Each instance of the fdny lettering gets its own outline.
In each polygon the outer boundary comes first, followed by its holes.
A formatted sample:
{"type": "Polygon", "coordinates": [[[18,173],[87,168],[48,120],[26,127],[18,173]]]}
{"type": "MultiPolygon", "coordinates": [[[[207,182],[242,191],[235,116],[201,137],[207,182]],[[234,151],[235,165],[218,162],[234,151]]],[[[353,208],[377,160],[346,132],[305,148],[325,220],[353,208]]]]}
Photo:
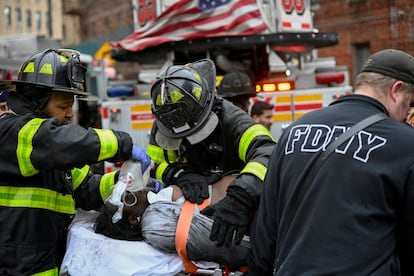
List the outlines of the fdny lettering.
{"type": "MultiPolygon", "coordinates": [[[[347,127],[341,126],[337,126],[331,127],[326,125],[316,124],[306,125],[308,124],[303,124],[291,128],[285,148],[285,154],[288,155],[298,151],[303,152],[313,152],[324,151],[328,145],[343,133],[344,133],[347,127]]],[[[370,154],[375,150],[385,145],[387,140],[384,138],[373,134],[364,130],[361,130],[347,141],[346,141],[335,150],[336,153],[344,155],[348,153],[350,147],[353,143],[357,143],[356,149],[351,153],[353,158],[365,163],[369,160],[370,154]]]]}

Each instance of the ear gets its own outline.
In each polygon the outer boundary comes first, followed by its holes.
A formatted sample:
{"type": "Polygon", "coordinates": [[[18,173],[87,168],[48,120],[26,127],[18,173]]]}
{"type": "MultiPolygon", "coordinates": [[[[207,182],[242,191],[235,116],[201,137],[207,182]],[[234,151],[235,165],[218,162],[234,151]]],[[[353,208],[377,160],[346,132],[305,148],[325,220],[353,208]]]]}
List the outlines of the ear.
{"type": "Polygon", "coordinates": [[[396,81],[392,86],[390,90],[391,98],[394,101],[392,102],[396,102],[397,98],[398,90],[405,84],[401,81],[396,81]]]}
{"type": "Polygon", "coordinates": [[[139,217],[135,216],[137,215],[130,214],[128,218],[129,224],[132,225],[136,225],[140,223],[140,221],[139,217]]]}

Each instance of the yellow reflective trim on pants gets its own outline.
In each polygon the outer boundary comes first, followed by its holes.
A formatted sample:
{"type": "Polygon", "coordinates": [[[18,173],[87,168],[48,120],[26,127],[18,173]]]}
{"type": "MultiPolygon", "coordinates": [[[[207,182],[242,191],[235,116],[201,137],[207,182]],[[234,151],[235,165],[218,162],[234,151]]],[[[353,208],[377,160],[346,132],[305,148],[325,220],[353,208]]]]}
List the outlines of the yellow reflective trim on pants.
{"type": "Polygon", "coordinates": [[[261,180],[263,181],[267,172],[267,167],[262,164],[258,162],[248,162],[241,172],[239,173],[248,173],[252,174],[256,176],[261,180]]]}
{"type": "Polygon", "coordinates": [[[94,129],[98,136],[100,141],[100,146],[101,144],[98,160],[99,161],[105,160],[112,157],[117,153],[118,149],[118,142],[117,138],[113,132],[112,130],[106,129],[94,129]]]}
{"type": "Polygon", "coordinates": [[[274,142],[274,139],[272,135],[268,129],[262,125],[260,124],[255,124],[246,130],[243,134],[239,144],[239,158],[244,162],[246,162],[246,154],[249,147],[252,141],[258,136],[269,136],[274,142]]]}
{"type": "Polygon", "coordinates": [[[59,274],[58,269],[56,266],[55,268],[45,271],[33,274],[31,275],[34,276],[58,276],[59,274]]]}
{"type": "Polygon", "coordinates": [[[164,163],[160,163],[156,169],[156,175],[155,173],[156,179],[157,179],[161,181],[162,183],[162,177],[165,170],[168,166],[168,163],[166,162],[162,162],[164,163]]]}
{"type": "Polygon", "coordinates": [[[60,213],[69,214],[75,214],[75,206],[74,201],[71,195],[64,195],[55,191],[43,188],[27,187],[22,187],[0,186],[0,206],[9,207],[15,207],[36,208],[49,210],[60,213]]]}
{"type": "Polygon", "coordinates": [[[31,162],[30,157],[33,150],[33,146],[32,144],[34,136],[45,119],[36,118],[31,120],[19,131],[18,135],[18,139],[16,152],[20,171],[22,175],[26,177],[28,176],[32,176],[38,173],[40,171],[35,168],[31,162]]]}
{"type": "MultiPolygon", "coordinates": [[[[147,153],[156,164],[166,161],[164,155],[164,150],[158,146],[149,144],[147,147],[146,153],[147,153]]],[[[169,150],[167,152],[168,161],[173,162],[175,162],[177,159],[177,155],[175,151],[169,150]]]]}
{"type": "Polygon", "coordinates": [[[71,170],[72,180],[72,184],[73,190],[76,190],[89,173],[90,169],[91,168],[87,165],[83,166],[85,167],[79,168],[75,168],[71,170]]]}
{"type": "Polygon", "coordinates": [[[112,193],[113,187],[115,184],[115,176],[117,172],[118,171],[111,171],[113,172],[103,174],[101,179],[100,182],[100,193],[101,197],[103,200],[104,202],[112,193]]]}

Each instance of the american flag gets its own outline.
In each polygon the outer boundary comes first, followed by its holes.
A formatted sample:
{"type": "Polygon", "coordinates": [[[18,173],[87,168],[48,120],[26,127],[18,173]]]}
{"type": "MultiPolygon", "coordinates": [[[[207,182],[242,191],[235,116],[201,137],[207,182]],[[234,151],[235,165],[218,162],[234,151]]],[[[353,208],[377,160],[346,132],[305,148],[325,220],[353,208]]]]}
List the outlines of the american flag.
{"type": "Polygon", "coordinates": [[[201,38],[210,37],[249,35],[260,33],[266,29],[266,24],[262,19],[260,11],[255,0],[179,0],[169,7],[141,30],[133,33],[122,40],[111,43],[112,47],[132,51],[139,51],[168,42],[201,38]]]}

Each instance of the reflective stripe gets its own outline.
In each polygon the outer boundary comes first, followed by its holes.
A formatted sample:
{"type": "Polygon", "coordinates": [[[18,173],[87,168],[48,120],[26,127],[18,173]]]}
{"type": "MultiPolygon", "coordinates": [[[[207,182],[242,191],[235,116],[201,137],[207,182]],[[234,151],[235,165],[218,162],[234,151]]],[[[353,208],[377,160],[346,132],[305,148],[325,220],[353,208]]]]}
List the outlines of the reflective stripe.
{"type": "Polygon", "coordinates": [[[115,183],[115,176],[117,172],[118,171],[112,171],[114,172],[107,173],[102,175],[100,182],[100,193],[101,197],[103,200],[104,201],[112,194],[112,190],[115,183]]]}
{"type": "Polygon", "coordinates": [[[23,68],[23,72],[26,73],[34,73],[34,62],[28,62],[25,68],[23,68]]]}
{"type": "Polygon", "coordinates": [[[39,71],[39,73],[51,75],[53,75],[53,69],[52,64],[48,63],[44,63],[39,71]]]}
{"type": "Polygon", "coordinates": [[[274,142],[274,139],[269,130],[264,127],[263,125],[259,124],[255,124],[246,130],[243,134],[239,144],[239,158],[244,162],[246,162],[246,154],[249,147],[251,143],[256,137],[261,136],[269,136],[274,142]]]}
{"type": "Polygon", "coordinates": [[[163,149],[157,146],[150,144],[147,147],[146,153],[150,156],[150,157],[156,164],[165,161],[163,151],[163,149]]]}
{"type": "Polygon", "coordinates": [[[0,186],[0,206],[11,207],[17,207],[36,208],[45,209],[60,213],[71,214],[75,214],[75,206],[74,201],[71,195],[64,195],[55,191],[43,188],[27,187],[20,187],[0,186]]]}
{"type": "Polygon", "coordinates": [[[164,172],[168,166],[168,163],[166,162],[162,162],[164,163],[159,164],[157,168],[156,169],[156,175],[155,173],[156,179],[157,179],[161,181],[162,182],[163,182],[163,178],[162,177],[164,172]]]}
{"type": "Polygon", "coordinates": [[[24,127],[19,131],[18,136],[18,140],[16,152],[20,171],[23,177],[32,176],[36,174],[40,171],[36,169],[31,162],[30,157],[33,150],[33,146],[32,144],[34,136],[45,119],[35,118],[26,123],[24,127]]]}
{"type": "Polygon", "coordinates": [[[101,147],[100,146],[100,151],[98,161],[106,160],[107,159],[115,156],[118,151],[118,141],[116,136],[112,130],[108,129],[94,129],[97,134],[99,138],[101,147]]]}
{"type": "MultiPolygon", "coordinates": [[[[146,152],[156,164],[166,161],[164,155],[164,150],[161,148],[157,146],[149,144],[147,148],[146,152]]],[[[168,150],[167,153],[169,163],[170,162],[175,162],[177,159],[177,155],[175,151],[168,150]]]]}
{"type": "Polygon", "coordinates": [[[241,172],[239,173],[248,173],[252,174],[256,176],[261,180],[263,181],[267,172],[267,167],[262,164],[258,162],[248,162],[241,172]]]}
{"type": "Polygon", "coordinates": [[[85,167],[79,168],[75,168],[71,170],[72,180],[72,184],[73,190],[76,190],[86,177],[88,174],[90,170],[90,167],[87,165],[83,166],[85,167]]]}
{"type": "Polygon", "coordinates": [[[34,276],[57,276],[59,275],[58,270],[58,269],[56,266],[55,268],[45,271],[33,274],[31,275],[34,276]]]}

